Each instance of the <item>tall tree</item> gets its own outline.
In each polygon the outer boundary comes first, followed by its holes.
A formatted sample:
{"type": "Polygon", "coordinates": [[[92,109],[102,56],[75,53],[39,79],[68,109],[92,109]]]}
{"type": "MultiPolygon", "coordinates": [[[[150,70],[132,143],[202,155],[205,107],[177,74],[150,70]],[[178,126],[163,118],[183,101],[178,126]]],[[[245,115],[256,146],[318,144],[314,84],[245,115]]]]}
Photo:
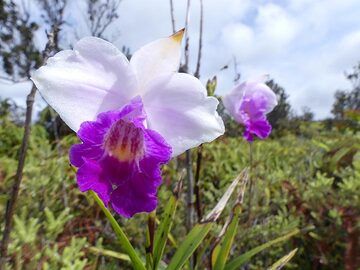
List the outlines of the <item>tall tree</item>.
{"type": "MultiPolygon", "coordinates": [[[[30,71],[35,68],[48,58],[47,57],[54,53],[58,47],[58,35],[60,27],[62,23],[62,14],[53,18],[54,21],[49,21],[50,25],[50,32],[48,35],[48,42],[45,49],[42,54],[37,50],[34,42],[35,32],[38,27],[36,23],[31,20],[29,10],[22,6],[22,9],[11,0],[6,0],[1,2],[0,7],[1,8],[0,15],[1,19],[0,24],[1,41],[6,41],[0,54],[3,64],[4,70],[13,81],[16,81],[16,77],[25,77],[27,80],[30,76],[30,71]]],[[[24,127],[24,132],[19,152],[18,164],[11,193],[7,204],[5,216],[5,224],[0,249],[0,270],[4,269],[13,221],[15,211],[22,179],[31,128],[32,114],[33,106],[37,88],[33,85],[26,99],[26,111],[24,127]]],[[[48,10],[44,10],[50,20],[52,17],[47,11],[61,12],[55,8],[59,2],[66,2],[63,0],[50,0],[48,1],[40,1],[40,3],[48,4],[48,10]]],[[[63,6],[61,11],[63,14],[63,6]]]]}
{"type": "Polygon", "coordinates": [[[53,47],[54,45],[53,51],[56,52],[60,50],[60,37],[59,35],[61,27],[65,22],[64,19],[64,14],[66,5],[68,1],[66,0],[37,0],[43,10],[43,14],[41,15],[44,20],[44,21],[50,28],[54,29],[58,29],[58,31],[54,32],[54,35],[53,40],[54,38],[53,47]]]}
{"type": "Polygon", "coordinates": [[[122,0],[87,0],[87,24],[91,35],[96,37],[105,38],[105,33],[109,26],[115,21],[119,18],[118,11],[119,6],[122,0]]]}
{"type": "Polygon", "coordinates": [[[300,120],[308,122],[313,121],[314,117],[314,115],[313,111],[308,107],[306,106],[302,108],[302,113],[299,118],[300,118],[300,120]]]}
{"type": "Polygon", "coordinates": [[[282,123],[289,120],[290,116],[291,106],[288,100],[288,96],[285,91],[285,89],[278,84],[272,79],[266,82],[266,84],[273,90],[276,95],[278,99],[278,104],[274,109],[273,111],[269,113],[268,118],[269,121],[274,129],[276,129],[280,127],[282,123]]]}
{"type": "Polygon", "coordinates": [[[336,91],[335,96],[335,100],[333,104],[332,112],[336,120],[343,120],[346,118],[346,114],[352,111],[359,113],[360,109],[360,61],[353,69],[351,73],[346,74],[346,78],[351,82],[352,88],[351,90],[340,90],[336,91]]]}
{"type": "Polygon", "coordinates": [[[3,78],[16,82],[23,79],[27,79],[30,75],[30,71],[40,65],[41,61],[41,54],[35,43],[35,33],[39,26],[31,17],[29,11],[22,5],[17,5],[13,0],[2,0],[0,3],[0,61],[1,61],[4,74],[3,78]]]}

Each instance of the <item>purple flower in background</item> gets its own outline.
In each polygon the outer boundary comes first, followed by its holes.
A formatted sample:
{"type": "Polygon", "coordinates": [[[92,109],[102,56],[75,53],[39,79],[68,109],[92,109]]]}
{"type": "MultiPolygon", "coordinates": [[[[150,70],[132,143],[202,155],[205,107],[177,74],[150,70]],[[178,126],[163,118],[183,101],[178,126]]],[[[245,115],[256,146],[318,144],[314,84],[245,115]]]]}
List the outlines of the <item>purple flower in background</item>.
{"type": "Polygon", "coordinates": [[[223,99],[224,105],[227,110],[234,119],[245,126],[244,138],[251,143],[254,139],[253,136],[256,135],[261,139],[265,139],[270,135],[272,128],[266,117],[266,114],[272,111],[277,104],[277,99],[274,93],[266,84],[259,80],[254,80],[245,82],[234,87],[234,89],[227,95],[223,99]]]}
{"type": "Polygon", "coordinates": [[[81,191],[94,190],[106,205],[111,205],[116,212],[126,217],[130,217],[139,212],[149,212],[155,209],[157,202],[157,189],[161,182],[161,165],[185,151],[202,143],[211,141],[224,133],[224,125],[216,110],[218,102],[215,98],[207,96],[206,90],[199,80],[188,74],[177,73],[180,62],[182,30],[170,37],[157,40],[141,48],[133,54],[130,62],[117,48],[107,41],[93,37],[84,38],[77,42],[73,50],[65,50],[48,59],[47,64],[36,71],[31,78],[38,88],[42,96],[59,114],[68,126],[76,132],[82,143],[72,146],[70,153],[70,160],[73,165],[79,168],[77,172],[77,181],[81,191]]]}

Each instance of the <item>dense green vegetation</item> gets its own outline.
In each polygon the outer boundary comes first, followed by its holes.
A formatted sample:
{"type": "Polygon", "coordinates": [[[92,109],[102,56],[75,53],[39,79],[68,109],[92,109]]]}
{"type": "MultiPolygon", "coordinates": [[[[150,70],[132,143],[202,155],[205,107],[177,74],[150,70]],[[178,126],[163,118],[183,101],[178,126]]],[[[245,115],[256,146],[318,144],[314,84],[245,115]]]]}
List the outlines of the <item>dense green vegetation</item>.
{"type": "MultiPolygon", "coordinates": [[[[243,269],[265,269],[286,254],[291,254],[297,248],[296,254],[286,266],[289,269],[356,269],[360,268],[360,153],[360,63],[346,77],[351,84],[351,89],[337,89],[332,109],[333,117],[321,122],[313,122],[314,113],[308,108],[304,108],[302,115],[296,115],[291,108],[285,88],[272,79],[266,82],[278,96],[279,105],[268,116],[274,129],[269,140],[255,142],[252,148],[251,187],[247,186],[244,201],[240,209],[234,207],[234,196],[193,257],[198,269],[209,268],[211,259],[216,267],[220,264],[226,249],[210,251],[207,245],[212,245],[222,229],[230,212],[235,216],[226,232],[234,232],[234,241],[228,233],[221,244],[227,241],[231,259],[239,258],[244,261],[243,269]],[[294,236],[255,255],[254,248],[265,247],[272,240],[285,235],[294,236]]],[[[12,230],[6,269],[131,269],[129,258],[120,247],[111,226],[91,195],[79,192],[75,179],[75,170],[68,163],[68,149],[78,139],[50,107],[40,113],[33,124],[23,177],[12,230]]],[[[47,56],[69,47],[68,41],[79,29],[69,19],[72,12],[66,10],[67,0],[36,0],[39,14],[34,15],[21,1],[6,0],[0,2],[0,71],[5,80],[14,83],[27,80],[31,71],[39,67],[47,56]],[[39,44],[38,34],[45,35],[44,28],[54,44],[44,51],[45,44],[39,44]]],[[[210,211],[239,172],[250,165],[249,146],[242,138],[243,129],[225,113],[224,108],[220,103],[219,111],[226,125],[226,134],[212,143],[203,146],[199,184],[200,204],[197,208],[203,215],[210,211]]],[[[5,214],[10,192],[13,186],[23,134],[24,110],[7,100],[0,102],[0,235],[3,235],[5,214]]],[[[84,2],[83,18],[91,35],[108,39],[115,33],[109,26],[120,17],[118,6],[121,0],[88,0],[84,2]]],[[[178,201],[178,208],[165,251],[163,262],[159,261],[160,268],[174,258],[175,250],[184,241],[187,229],[185,220],[188,212],[186,185],[178,201]]],[[[185,165],[185,157],[181,156],[164,167],[157,218],[161,219],[166,207],[173,203],[173,191],[185,165]]],[[[129,220],[117,216],[118,221],[141,256],[145,258],[147,214],[139,214],[129,220]]],[[[214,95],[217,84],[216,76],[207,83],[208,95],[214,95]]],[[[198,152],[193,148],[193,171],[196,172],[198,152]]],[[[124,46],[122,50],[130,60],[131,50],[124,46]]],[[[240,79],[235,58],[235,82],[240,79]]],[[[209,21],[215,18],[204,18],[209,21]]],[[[119,29],[124,32],[129,29],[119,29]]]]}
{"type": "MultiPolygon", "coordinates": [[[[287,131],[281,132],[281,136],[264,141],[256,141],[253,146],[253,163],[251,179],[253,183],[252,199],[249,205],[249,189],[246,190],[243,210],[238,218],[239,226],[231,253],[232,257],[286,233],[297,227],[303,231],[284,244],[275,246],[260,253],[251,260],[244,269],[263,269],[295,248],[300,249],[288,265],[288,269],[345,269],[357,265],[360,205],[360,156],[359,152],[360,136],[349,129],[340,131],[334,127],[330,130],[324,129],[324,123],[298,121],[296,132],[287,131]]],[[[67,154],[70,145],[78,140],[73,134],[67,135],[57,142],[53,140],[42,124],[33,124],[32,132],[10,246],[9,253],[12,259],[7,269],[120,269],[129,269],[127,258],[117,244],[112,230],[100,209],[88,195],[79,192],[76,186],[74,170],[69,166],[67,154]]],[[[249,165],[249,145],[240,137],[226,135],[203,147],[203,161],[200,174],[201,209],[206,213],[214,206],[230,183],[242,169],[249,165]]],[[[12,186],[23,129],[14,118],[14,111],[3,103],[0,130],[0,220],[3,225],[7,196],[12,186]]],[[[184,158],[182,156],[164,167],[164,183],[159,192],[160,202],[157,212],[159,217],[168,201],[182,167],[184,158]]],[[[140,214],[129,220],[117,217],[134,246],[145,256],[144,244],[147,214],[140,214]]],[[[171,233],[172,237],[165,251],[165,261],[169,261],[173,253],[171,246],[180,243],[185,235],[186,202],[183,191],[171,233]]],[[[211,236],[216,236],[222,228],[226,216],[224,213],[204,243],[211,236]]],[[[201,269],[208,263],[209,252],[205,251],[201,269]]],[[[196,151],[193,151],[194,170],[196,166],[196,151]]]]}

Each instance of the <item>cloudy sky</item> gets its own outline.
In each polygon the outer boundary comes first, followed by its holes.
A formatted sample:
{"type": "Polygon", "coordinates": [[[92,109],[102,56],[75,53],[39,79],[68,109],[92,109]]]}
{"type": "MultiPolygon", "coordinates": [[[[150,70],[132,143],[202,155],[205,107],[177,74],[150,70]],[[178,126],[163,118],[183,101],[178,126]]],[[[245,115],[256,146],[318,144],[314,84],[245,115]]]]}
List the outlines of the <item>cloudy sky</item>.
{"type": "MultiPolygon", "coordinates": [[[[236,57],[242,80],[267,73],[286,89],[293,107],[297,112],[301,112],[301,107],[308,106],[316,113],[316,118],[320,119],[330,115],[334,92],[338,89],[346,89],[351,86],[344,77],[344,71],[349,70],[360,60],[360,0],[279,0],[275,1],[255,0],[204,0],[204,27],[203,56],[201,64],[201,78],[204,82],[213,75],[217,75],[219,79],[217,93],[221,95],[230,90],[233,85],[234,72],[232,59],[236,57]],[[224,65],[229,65],[228,69],[220,71],[224,65]]],[[[107,36],[119,47],[126,45],[133,51],[150,41],[171,34],[171,26],[169,0],[123,0],[119,8],[120,19],[109,29],[107,36]]],[[[191,71],[195,71],[195,61],[197,54],[199,27],[199,1],[192,0],[189,30],[190,41],[191,71]]],[[[88,35],[79,14],[82,7],[80,1],[72,1],[68,7],[67,20],[77,29],[80,36],[88,35]]],[[[17,85],[0,84],[0,97],[12,97],[21,103],[28,89],[29,83],[17,85]]],[[[173,0],[175,7],[176,29],[184,27],[186,0],[173,0]]],[[[63,42],[67,45],[75,39],[68,36],[63,42]]],[[[43,35],[39,33],[39,43],[43,43],[43,35]]],[[[41,108],[43,103],[38,99],[37,108],[41,108]]]]}

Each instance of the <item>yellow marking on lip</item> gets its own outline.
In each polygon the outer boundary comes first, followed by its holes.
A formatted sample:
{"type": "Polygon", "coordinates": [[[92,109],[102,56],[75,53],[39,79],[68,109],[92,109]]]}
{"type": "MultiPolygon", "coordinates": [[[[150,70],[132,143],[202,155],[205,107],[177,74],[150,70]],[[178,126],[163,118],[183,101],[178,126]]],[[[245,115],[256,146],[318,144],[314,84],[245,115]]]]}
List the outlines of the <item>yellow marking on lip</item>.
{"type": "Polygon", "coordinates": [[[171,38],[176,42],[181,43],[182,40],[185,32],[185,28],[184,28],[180,30],[175,33],[171,36],[169,37],[171,38]]]}
{"type": "Polygon", "coordinates": [[[112,150],[110,154],[115,157],[120,161],[130,161],[135,160],[138,153],[133,153],[130,148],[130,145],[126,145],[125,147],[120,146],[120,147],[118,146],[113,149],[112,150]]]}
{"type": "Polygon", "coordinates": [[[119,120],[112,125],[110,129],[107,133],[105,137],[104,144],[105,149],[109,155],[116,158],[120,161],[132,161],[139,160],[144,154],[144,138],[141,130],[132,123],[127,122],[123,120],[119,120]]]}

